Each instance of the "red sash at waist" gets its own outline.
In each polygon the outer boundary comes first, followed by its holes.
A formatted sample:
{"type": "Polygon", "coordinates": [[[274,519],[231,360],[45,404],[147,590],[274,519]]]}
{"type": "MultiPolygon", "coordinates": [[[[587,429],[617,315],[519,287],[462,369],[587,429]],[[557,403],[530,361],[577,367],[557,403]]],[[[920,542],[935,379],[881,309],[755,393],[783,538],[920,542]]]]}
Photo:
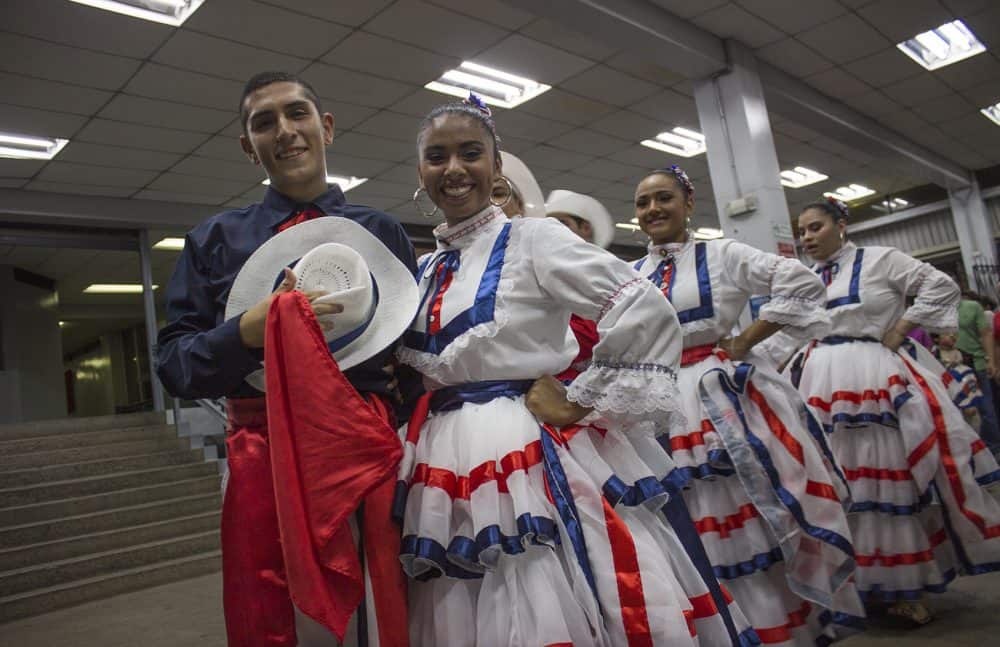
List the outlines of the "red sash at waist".
{"type": "Polygon", "coordinates": [[[717,342],[715,342],[683,349],[681,361],[681,368],[686,367],[697,363],[705,359],[714,353],[721,359],[728,359],[728,355],[721,349],[716,346],[717,342]]]}

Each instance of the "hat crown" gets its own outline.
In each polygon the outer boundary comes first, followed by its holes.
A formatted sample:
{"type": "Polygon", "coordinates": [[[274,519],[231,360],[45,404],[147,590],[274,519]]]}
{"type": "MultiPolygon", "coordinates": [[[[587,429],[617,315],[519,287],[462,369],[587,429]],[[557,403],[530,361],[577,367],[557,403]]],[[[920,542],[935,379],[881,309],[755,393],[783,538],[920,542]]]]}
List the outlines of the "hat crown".
{"type": "Polygon", "coordinates": [[[371,273],[363,257],[351,247],[337,243],[326,243],[316,247],[305,255],[294,267],[297,278],[295,289],[304,292],[318,291],[326,294],[316,299],[317,303],[333,302],[344,306],[341,313],[323,316],[320,320],[334,323],[333,329],[325,333],[327,341],[332,342],[351,333],[368,322],[374,307],[375,292],[371,273]]]}

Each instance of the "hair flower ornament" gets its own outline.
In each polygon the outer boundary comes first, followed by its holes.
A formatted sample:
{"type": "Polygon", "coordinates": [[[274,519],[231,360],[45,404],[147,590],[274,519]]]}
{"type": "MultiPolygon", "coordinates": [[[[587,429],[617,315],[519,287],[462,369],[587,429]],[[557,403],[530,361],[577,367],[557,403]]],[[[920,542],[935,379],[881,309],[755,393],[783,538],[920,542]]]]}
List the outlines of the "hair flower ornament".
{"type": "Polygon", "coordinates": [[[492,114],[490,109],[483,99],[471,91],[468,97],[464,102],[466,104],[476,108],[486,116],[491,118],[492,114]]]}

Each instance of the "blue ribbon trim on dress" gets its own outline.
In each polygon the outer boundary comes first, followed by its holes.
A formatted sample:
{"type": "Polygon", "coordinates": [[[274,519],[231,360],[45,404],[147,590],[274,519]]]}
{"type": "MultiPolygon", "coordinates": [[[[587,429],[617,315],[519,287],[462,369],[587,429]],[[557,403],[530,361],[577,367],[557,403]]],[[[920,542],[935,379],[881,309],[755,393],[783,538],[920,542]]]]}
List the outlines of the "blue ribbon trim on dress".
{"type": "Polygon", "coordinates": [[[545,430],[540,428],[546,480],[553,500],[561,518],[579,565],[596,600],[597,596],[596,584],[589,559],[582,528],[566,475],[559,459],[554,440],[545,430]]]}
{"type": "Polygon", "coordinates": [[[975,478],[977,482],[980,486],[985,486],[995,482],[1000,481],[1000,469],[991,472],[975,478]]]}
{"type": "Polygon", "coordinates": [[[836,425],[849,425],[866,426],[870,424],[876,424],[892,428],[899,428],[898,419],[896,415],[888,410],[877,414],[873,413],[850,414],[843,412],[831,416],[832,424],[823,424],[824,430],[828,433],[834,433],[836,425]]]}
{"type": "Polygon", "coordinates": [[[815,642],[816,647],[826,647],[849,636],[867,630],[867,619],[842,612],[833,612],[828,609],[823,609],[816,618],[822,628],[832,627],[835,633],[835,637],[823,634],[816,637],[815,642]]]}
{"type": "Polygon", "coordinates": [[[896,516],[904,516],[916,514],[932,503],[933,497],[930,488],[918,497],[917,504],[909,505],[878,501],[864,501],[851,503],[848,513],[868,512],[875,511],[896,516]]]}
{"type": "MultiPolygon", "coordinates": [[[[946,532],[961,566],[962,572],[969,575],[977,575],[990,573],[1000,570],[1000,563],[996,562],[973,563],[966,552],[963,540],[954,530],[949,516],[949,512],[946,508],[941,515],[943,520],[946,532]]],[[[930,487],[937,491],[937,485],[932,483],[930,487]]],[[[987,492],[986,496],[991,496],[987,492]]],[[[941,498],[938,492],[938,498],[941,498]]]]}
{"type": "MultiPolygon", "coordinates": [[[[451,342],[475,326],[494,320],[496,296],[510,235],[511,223],[507,222],[502,228],[491,251],[489,259],[479,285],[473,305],[458,315],[441,328],[437,334],[433,335],[411,329],[404,332],[403,341],[405,346],[418,351],[439,355],[451,342]]],[[[437,289],[428,287],[428,292],[437,289]]],[[[417,278],[423,278],[421,273],[417,278]]],[[[423,300],[427,299],[426,292],[423,300]]]]}
{"type": "Polygon", "coordinates": [[[751,626],[739,634],[736,645],[739,647],[759,647],[763,644],[755,630],[751,626]]]}
{"type": "Polygon", "coordinates": [[[734,380],[730,380],[728,375],[719,368],[711,371],[718,371],[725,379],[719,382],[724,386],[723,390],[738,415],[748,442],[753,449],[769,480],[776,494],[801,528],[810,536],[839,549],[853,560],[854,556],[853,546],[845,537],[832,530],[815,526],[807,521],[801,505],[794,495],[785,488],[766,447],[759,437],[752,432],[744,414],[739,394],[743,392],[753,370],[752,365],[743,364],[735,369],[736,376],[734,380]]]}
{"type": "Polygon", "coordinates": [[[847,296],[827,301],[826,309],[832,309],[843,306],[852,304],[856,304],[861,302],[859,291],[864,249],[859,247],[855,253],[855,258],[852,267],[852,273],[849,286],[849,291],[847,296]]]}
{"type": "Polygon", "coordinates": [[[533,386],[534,380],[498,380],[467,383],[442,388],[434,391],[430,401],[430,411],[439,412],[457,410],[465,403],[483,404],[499,398],[508,398],[513,399],[526,393],[533,386]]]}
{"type": "Polygon", "coordinates": [[[888,602],[892,602],[903,599],[908,600],[918,600],[924,592],[937,593],[944,593],[950,583],[958,575],[954,569],[949,569],[943,573],[943,581],[939,584],[927,584],[920,588],[912,589],[889,590],[885,589],[879,584],[870,589],[857,591],[863,600],[872,599],[876,599],[888,602]]]}
{"type": "MultiPolygon", "coordinates": [[[[695,243],[695,263],[699,294],[699,306],[681,311],[677,311],[678,320],[680,324],[686,324],[694,321],[714,317],[714,311],[710,275],[707,260],[707,247],[705,242],[695,243]]],[[[657,273],[655,272],[647,278],[657,284],[662,283],[662,271],[658,280],[653,278],[657,273]]],[[[639,272],[646,259],[643,258],[634,267],[639,272]]],[[[675,281],[672,275],[669,293],[672,297],[672,286],[675,281]]]]}
{"type": "Polygon", "coordinates": [[[713,567],[714,576],[719,579],[735,579],[749,575],[759,571],[765,571],[773,565],[780,562],[785,561],[780,547],[775,547],[770,551],[754,555],[750,560],[727,565],[718,565],[713,567]]]}
{"type": "Polygon", "coordinates": [[[555,522],[551,519],[525,513],[517,518],[518,535],[505,535],[497,523],[481,529],[474,539],[459,535],[454,536],[446,549],[434,539],[412,535],[403,537],[400,556],[426,560],[435,563],[439,570],[423,574],[417,579],[424,580],[443,575],[460,579],[475,579],[483,577],[483,573],[465,568],[455,558],[466,564],[478,564],[481,552],[491,548],[498,548],[508,555],[516,555],[524,552],[527,544],[536,545],[549,545],[549,541],[559,544],[558,532],[555,522]]]}
{"type": "Polygon", "coordinates": [[[603,486],[602,490],[605,498],[612,506],[621,505],[632,507],[638,506],[653,498],[668,495],[668,490],[654,477],[643,477],[630,486],[615,475],[611,475],[603,486]]]}

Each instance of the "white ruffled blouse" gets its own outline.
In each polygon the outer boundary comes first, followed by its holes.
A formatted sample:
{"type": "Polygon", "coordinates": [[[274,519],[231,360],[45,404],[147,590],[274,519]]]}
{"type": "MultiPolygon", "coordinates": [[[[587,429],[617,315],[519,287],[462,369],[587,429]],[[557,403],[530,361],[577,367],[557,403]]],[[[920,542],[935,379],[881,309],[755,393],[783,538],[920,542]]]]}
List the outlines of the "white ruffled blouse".
{"type": "Polygon", "coordinates": [[[770,295],[770,301],[760,307],[758,318],[782,325],[800,335],[824,334],[829,325],[829,318],[824,308],[825,288],[817,276],[796,260],[772,254],[730,239],[649,245],[649,254],[635,263],[635,269],[655,283],[661,284],[665,262],[674,261],[673,276],[668,294],[681,322],[684,348],[708,344],[730,335],[740,315],[753,295],[770,295]]]}
{"type": "Polygon", "coordinates": [[[454,227],[443,224],[436,228],[437,250],[421,259],[418,280],[422,303],[397,355],[400,360],[421,372],[429,389],[480,381],[533,379],[559,373],[571,363],[579,348],[568,324],[572,313],[597,321],[598,340],[590,367],[568,387],[568,399],[623,422],[662,417],[678,410],[675,379],[681,348],[681,337],[676,315],[657,289],[625,263],[601,248],[585,243],[554,219],[521,218],[510,220],[498,209],[491,207],[454,227]]]}
{"type": "MultiPolygon", "coordinates": [[[[961,296],[958,286],[949,276],[930,265],[892,247],[859,247],[849,241],[827,261],[814,264],[810,270],[821,277],[827,267],[831,280],[826,289],[826,307],[833,323],[829,334],[856,337],[868,337],[880,340],[890,328],[901,318],[921,326],[930,332],[952,332],[958,327],[958,306],[961,296]],[[914,303],[907,309],[905,300],[910,296],[914,297],[914,303]]],[[[815,337],[781,334],[767,341],[768,352],[778,364],[788,359],[802,344],[815,337]]]]}

